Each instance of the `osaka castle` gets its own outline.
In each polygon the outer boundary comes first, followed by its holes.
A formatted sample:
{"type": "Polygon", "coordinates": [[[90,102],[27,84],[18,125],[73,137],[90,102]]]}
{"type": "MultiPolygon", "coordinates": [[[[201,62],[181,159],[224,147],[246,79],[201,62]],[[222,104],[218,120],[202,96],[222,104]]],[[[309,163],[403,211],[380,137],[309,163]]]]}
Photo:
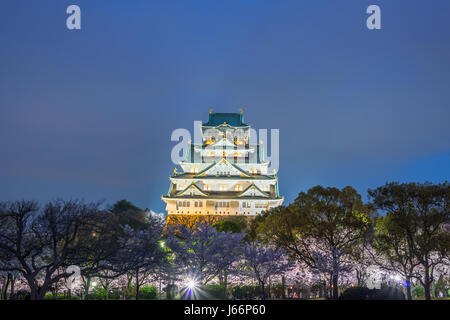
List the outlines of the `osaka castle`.
{"type": "Polygon", "coordinates": [[[202,123],[200,128],[201,140],[197,143],[189,142],[187,150],[184,155],[184,160],[179,163],[182,169],[180,173],[176,168],[170,179],[169,193],[161,198],[166,204],[167,218],[193,215],[222,217],[227,216],[254,216],[265,210],[282,205],[284,198],[279,195],[277,174],[275,170],[268,172],[269,162],[265,160],[264,147],[261,142],[251,143],[256,137],[252,139],[250,125],[244,122],[242,110],[238,113],[213,113],[211,108],[207,123],[202,123]]]}

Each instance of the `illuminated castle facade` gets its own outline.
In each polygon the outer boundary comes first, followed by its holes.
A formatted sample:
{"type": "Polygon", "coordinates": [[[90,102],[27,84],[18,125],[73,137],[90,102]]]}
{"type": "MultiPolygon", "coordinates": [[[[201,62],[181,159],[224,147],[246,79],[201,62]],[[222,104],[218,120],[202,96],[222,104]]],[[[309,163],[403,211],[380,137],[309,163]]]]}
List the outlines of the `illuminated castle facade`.
{"type": "Polygon", "coordinates": [[[179,172],[175,169],[170,179],[169,193],[161,198],[166,204],[166,210],[169,215],[197,215],[220,216],[233,216],[237,215],[252,216],[256,215],[262,211],[281,205],[284,198],[279,196],[278,183],[276,172],[268,173],[269,162],[265,161],[262,143],[250,143],[250,125],[243,123],[242,108],[240,113],[214,113],[210,110],[208,122],[201,125],[202,143],[189,143],[189,147],[184,160],[179,163],[183,172],[179,172]]]}

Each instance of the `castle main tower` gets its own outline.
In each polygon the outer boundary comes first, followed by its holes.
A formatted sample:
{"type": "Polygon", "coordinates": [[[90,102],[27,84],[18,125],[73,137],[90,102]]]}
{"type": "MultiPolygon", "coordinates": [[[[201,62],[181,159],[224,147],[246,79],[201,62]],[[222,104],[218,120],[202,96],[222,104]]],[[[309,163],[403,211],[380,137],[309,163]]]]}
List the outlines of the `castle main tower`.
{"type": "Polygon", "coordinates": [[[269,162],[265,161],[262,143],[250,143],[250,126],[243,121],[242,108],[240,113],[214,113],[210,110],[208,121],[201,126],[202,142],[197,144],[189,142],[188,151],[184,160],[180,162],[182,173],[175,170],[170,179],[169,193],[161,198],[166,204],[166,210],[169,216],[181,215],[218,216],[254,216],[262,211],[281,205],[285,198],[279,196],[277,174],[268,172],[269,162]]]}

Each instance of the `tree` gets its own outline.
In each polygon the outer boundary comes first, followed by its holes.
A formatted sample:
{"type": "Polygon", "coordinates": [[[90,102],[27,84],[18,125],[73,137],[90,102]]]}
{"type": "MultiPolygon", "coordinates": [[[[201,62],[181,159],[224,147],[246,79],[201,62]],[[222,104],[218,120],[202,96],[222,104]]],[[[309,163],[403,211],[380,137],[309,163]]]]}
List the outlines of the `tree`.
{"type": "Polygon", "coordinates": [[[96,252],[95,259],[104,259],[115,250],[111,243],[93,235],[102,233],[105,227],[104,221],[108,219],[108,213],[99,210],[99,203],[85,203],[77,201],[67,201],[58,200],[47,203],[41,210],[37,202],[33,201],[0,202],[0,270],[10,272],[17,272],[25,279],[29,287],[31,299],[42,299],[47,291],[62,279],[71,275],[63,270],[71,264],[82,266],[82,270],[92,268],[91,264],[87,265],[86,261],[92,258],[92,252],[96,252]]]}
{"type": "Polygon", "coordinates": [[[123,226],[128,225],[134,229],[146,228],[147,216],[145,211],[131,203],[130,201],[124,200],[119,200],[111,207],[110,211],[114,213],[118,218],[118,224],[123,226]]]}
{"type": "Polygon", "coordinates": [[[293,267],[293,262],[288,260],[287,257],[282,250],[278,250],[265,246],[257,242],[246,244],[243,249],[243,260],[239,264],[240,273],[245,276],[257,280],[261,287],[262,295],[262,299],[265,299],[265,287],[271,276],[279,276],[293,267]]]}
{"type": "Polygon", "coordinates": [[[375,230],[375,234],[373,247],[374,251],[369,251],[372,255],[372,261],[381,268],[381,269],[400,274],[406,282],[407,299],[412,301],[411,285],[412,279],[416,274],[417,267],[419,263],[410,252],[407,239],[405,233],[398,226],[395,222],[395,218],[391,213],[387,213],[386,216],[380,216],[377,220],[375,230]]]}
{"type": "Polygon", "coordinates": [[[135,280],[136,296],[136,300],[139,299],[139,295],[140,287],[147,281],[149,276],[156,273],[155,272],[159,266],[161,266],[166,258],[166,252],[160,242],[163,231],[164,224],[156,217],[150,216],[145,225],[145,229],[139,230],[135,230],[128,226],[124,226],[124,235],[121,239],[124,243],[119,254],[121,262],[119,262],[126,271],[132,274],[135,280]]]}
{"type": "Polygon", "coordinates": [[[260,223],[257,229],[259,236],[268,241],[272,241],[276,246],[282,248],[293,257],[309,266],[327,275],[334,300],[338,298],[339,273],[351,271],[350,263],[353,249],[369,231],[371,223],[370,208],[363,203],[359,194],[351,187],[346,187],[341,190],[329,187],[315,186],[306,193],[301,192],[293,203],[287,207],[280,207],[272,209],[260,223]]]}
{"type": "MultiPolygon", "coordinates": [[[[397,259],[401,255],[406,255],[410,266],[417,262],[421,275],[418,279],[424,287],[426,300],[431,300],[431,286],[433,282],[435,269],[446,261],[450,248],[450,234],[445,227],[450,221],[450,185],[447,181],[441,184],[421,183],[410,183],[406,184],[390,183],[373,190],[369,190],[369,195],[377,208],[385,212],[386,217],[379,220],[379,230],[383,230],[383,236],[387,236],[391,239],[396,238],[402,250],[400,254],[394,254],[397,259]]],[[[389,252],[395,251],[396,241],[393,246],[386,243],[389,252]]]]}
{"type": "Polygon", "coordinates": [[[369,268],[373,263],[373,256],[377,256],[373,252],[371,244],[368,239],[364,239],[367,241],[363,241],[357,245],[353,248],[352,253],[351,265],[354,276],[355,281],[353,282],[359,287],[367,287],[367,282],[369,278],[369,268]]]}
{"type": "Polygon", "coordinates": [[[239,258],[241,250],[241,242],[244,236],[243,233],[219,232],[211,224],[198,224],[195,228],[191,229],[184,226],[180,226],[176,229],[170,229],[173,235],[168,242],[168,246],[174,253],[176,261],[183,266],[187,276],[196,278],[201,285],[205,285],[214,278],[224,271],[230,269],[231,265],[239,258]]]}
{"type": "Polygon", "coordinates": [[[10,296],[14,294],[14,287],[16,279],[16,275],[12,272],[0,272],[0,279],[2,279],[2,284],[0,296],[0,300],[7,300],[8,298],[8,290],[10,287],[10,296]]]}
{"type": "Polygon", "coordinates": [[[247,217],[242,216],[238,216],[236,217],[232,217],[225,219],[221,220],[213,225],[218,231],[223,232],[229,232],[238,233],[243,232],[246,230],[247,226],[247,217]]]}

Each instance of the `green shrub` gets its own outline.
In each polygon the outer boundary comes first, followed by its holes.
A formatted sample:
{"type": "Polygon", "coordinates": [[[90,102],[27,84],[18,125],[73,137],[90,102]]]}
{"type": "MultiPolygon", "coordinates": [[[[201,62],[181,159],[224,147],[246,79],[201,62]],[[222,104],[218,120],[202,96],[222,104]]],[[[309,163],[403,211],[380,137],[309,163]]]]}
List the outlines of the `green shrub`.
{"type": "Polygon", "coordinates": [[[99,287],[95,287],[91,293],[90,292],[87,298],[89,300],[95,300],[120,299],[120,295],[119,292],[110,290],[109,292],[106,290],[98,286],[99,287]]]}
{"type": "Polygon", "coordinates": [[[206,293],[206,297],[203,298],[210,299],[215,299],[224,300],[228,299],[226,295],[225,289],[224,285],[205,285],[203,289],[206,293]]]}
{"type": "Polygon", "coordinates": [[[157,287],[153,285],[151,286],[144,286],[140,288],[139,293],[140,293],[139,296],[140,299],[156,299],[158,295],[158,289],[156,288],[157,287]]]}
{"type": "MultiPolygon", "coordinates": [[[[44,300],[69,300],[69,298],[67,295],[63,294],[56,294],[56,295],[50,292],[47,292],[44,297],[44,300]]],[[[80,300],[80,298],[79,297],[72,294],[70,300],[80,300]]]]}
{"type": "Polygon", "coordinates": [[[424,297],[425,295],[425,290],[423,286],[419,285],[414,287],[413,287],[412,291],[413,297],[424,297]]]}
{"type": "Polygon", "coordinates": [[[25,300],[29,299],[30,295],[28,291],[26,290],[20,290],[16,292],[15,293],[14,295],[9,298],[12,300],[25,300]]]}

